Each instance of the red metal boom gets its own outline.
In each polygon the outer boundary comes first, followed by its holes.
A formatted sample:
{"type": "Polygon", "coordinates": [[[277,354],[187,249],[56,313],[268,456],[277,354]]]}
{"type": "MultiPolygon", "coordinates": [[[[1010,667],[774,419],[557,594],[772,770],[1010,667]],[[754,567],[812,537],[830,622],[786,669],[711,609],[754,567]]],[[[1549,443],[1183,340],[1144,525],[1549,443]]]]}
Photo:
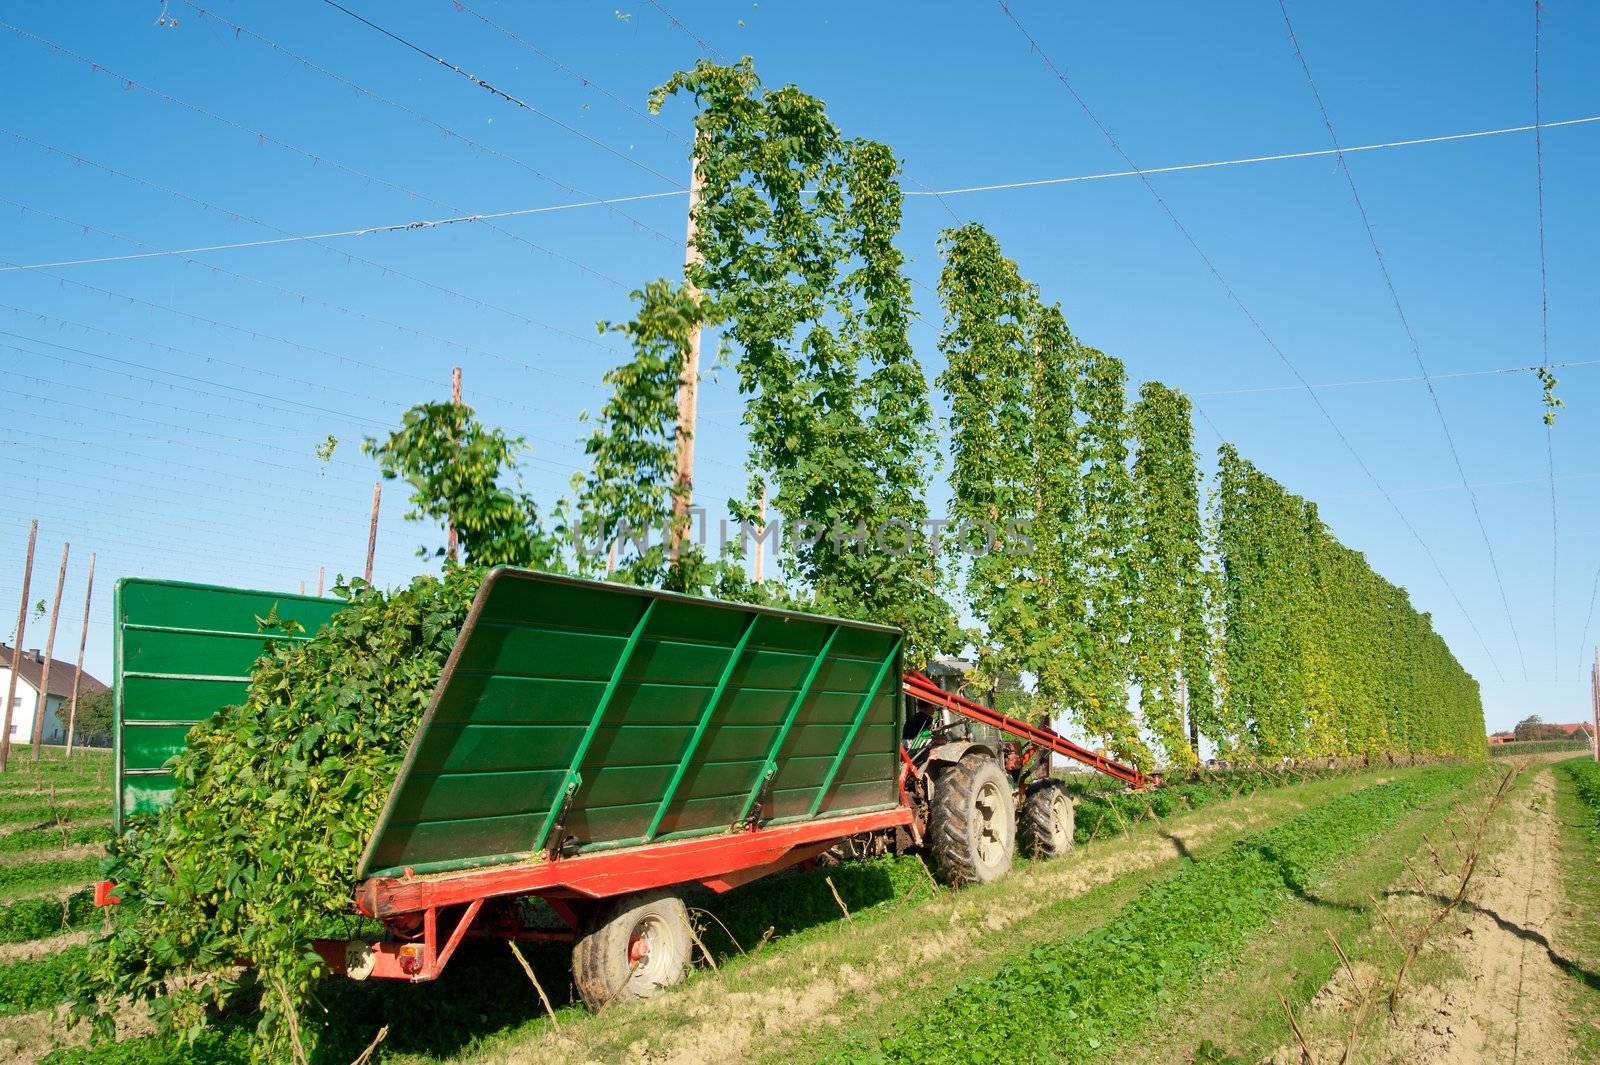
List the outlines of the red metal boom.
{"type": "Polygon", "coordinates": [[[1051,751],[1064,755],[1094,769],[1125,781],[1137,789],[1142,789],[1150,783],[1144,774],[1135,768],[1107,758],[1067,739],[1052,729],[1031,725],[1004,715],[958,695],[944,691],[923,674],[914,671],[903,674],[903,688],[906,695],[949,710],[975,721],[994,727],[1051,751]]]}

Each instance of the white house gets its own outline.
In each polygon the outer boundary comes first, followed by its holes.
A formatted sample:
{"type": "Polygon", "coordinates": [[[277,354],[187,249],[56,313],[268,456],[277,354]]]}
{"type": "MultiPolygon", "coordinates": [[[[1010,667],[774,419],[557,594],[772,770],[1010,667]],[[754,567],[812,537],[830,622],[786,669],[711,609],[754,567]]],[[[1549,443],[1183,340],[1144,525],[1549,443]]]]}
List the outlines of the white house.
{"type": "MultiPolygon", "coordinates": [[[[44,655],[38,649],[29,649],[21,655],[11,715],[11,742],[25,744],[31,742],[34,717],[39,707],[44,655]]],[[[49,690],[44,702],[43,743],[64,745],[69,704],[76,667],[72,663],[52,658],[49,677],[49,690]]],[[[10,685],[14,649],[0,643],[0,705],[10,685]]],[[[85,672],[79,686],[80,703],[87,696],[105,689],[106,685],[85,672]]]]}

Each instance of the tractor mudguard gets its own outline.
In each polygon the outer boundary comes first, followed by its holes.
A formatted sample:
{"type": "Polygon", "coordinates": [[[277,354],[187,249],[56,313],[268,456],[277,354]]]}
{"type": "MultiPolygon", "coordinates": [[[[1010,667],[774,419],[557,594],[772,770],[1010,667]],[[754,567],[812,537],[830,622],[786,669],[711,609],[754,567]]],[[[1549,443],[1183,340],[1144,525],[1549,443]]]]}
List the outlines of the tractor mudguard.
{"type": "Polygon", "coordinates": [[[1000,758],[999,751],[994,745],[978,741],[954,741],[937,746],[927,755],[928,764],[953,764],[959,762],[970,753],[980,753],[999,762],[1000,758]]]}

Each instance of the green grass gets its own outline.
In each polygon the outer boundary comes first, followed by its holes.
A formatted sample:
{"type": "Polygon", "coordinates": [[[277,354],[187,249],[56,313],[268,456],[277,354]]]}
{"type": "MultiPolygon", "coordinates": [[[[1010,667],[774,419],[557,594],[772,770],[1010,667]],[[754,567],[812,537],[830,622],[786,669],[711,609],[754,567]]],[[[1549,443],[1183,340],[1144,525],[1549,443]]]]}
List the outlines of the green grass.
{"type": "Polygon", "coordinates": [[[1189,865],[1176,876],[1147,890],[1103,927],[1072,939],[1039,944],[989,977],[960,984],[932,1006],[925,1017],[874,1047],[861,1046],[853,1056],[859,1062],[1089,1061],[1194,986],[1206,966],[1227,957],[1297,897],[1304,897],[1317,877],[1427,801],[1462,786],[1476,775],[1473,769],[1447,766],[1368,788],[1309,810],[1277,828],[1242,839],[1220,857],[1189,865]]]}
{"type": "Polygon", "coordinates": [[[1538,741],[1514,741],[1509,743],[1489,746],[1488,750],[1491,758],[1499,758],[1555,752],[1589,750],[1589,745],[1586,740],[1559,739],[1538,741]]]}
{"type": "Polygon", "coordinates": [[[109,810],[110,800],[108,796],[103,801],[63,802],[52,806],[48,801],[0,808],[0,826],[19,825],[34,825],[54,823],[59,819],[63,823],[103,818],[109,810]]]}
{"type": "Polygon", "coordinates": [[[25,899],[0,906],[0,943],[16,943],[42,939],[63,932],[89,926],[98,922],[101,911],[93,903],[93,888],[86,888],[64,899],[25,899]]]}
{"type": "Polygon", "coordinates": [[[1557,785],[1555,811],[1563,845],[1558,860],[1570,912],[1559,917],[1562,948],[1571,954],[1563,967],[1573,978],[1569,983],[1571,998],[1567,1012],[1580,1061],[1600,1062],[1600,875],[1600,764],[1587,757],[1557,763],[1555,769],[1557,785]]]}
{"type": "Polygon", "coordinates": [[[47,804],[53,801],[62,804],[86,801],[92,799],[110,798],[107,790],[92,783],[75,783],[70,787],[57,786],[52,794],[50,788],[28,789],[23,793],[0,793],[0,812],[16,807],[47,804]]]}
{"type": "Polygon", "coordinates": [[[61,847],[109,841],[113,834],[109,823],[68,826],[64,831],[58,828],[26,829],[0,835],[0,853],[19,853],[54,849],[61,847]]]}
{"type": "Polygon", "coordinates": [[[15,895],[76,882],[88,882],[96,877],[100,858],[90,856],[86,858],[27,862],[0,866],[0,894],[15,895]]]}
{"type": "Polygon", "coordinates": [[[56,1006],[67,999],[75,977],[86,957],[86,947],[72,947],[41,958],[0,965],[0,1017],[56,1006]]]}

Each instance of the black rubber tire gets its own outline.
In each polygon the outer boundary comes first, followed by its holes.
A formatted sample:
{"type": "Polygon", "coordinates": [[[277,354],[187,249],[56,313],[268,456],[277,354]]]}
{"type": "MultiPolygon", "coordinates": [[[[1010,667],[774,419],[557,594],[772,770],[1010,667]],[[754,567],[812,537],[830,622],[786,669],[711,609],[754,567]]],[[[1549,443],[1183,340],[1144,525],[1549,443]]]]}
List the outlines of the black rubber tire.
{"type": "Polygon", "coordinates": [[[586,1006],[592,1010],[649,997],[684,980],[691,964],[693,943],[686,908],[680,896],[669,890],[655,890],[622,896],[602,904],[585,921],[573,946],[572,967],[575,985],[586,1006]],[[635,936],[645,944],[647,952],[642,959],[635,956],[635,936]]]}
{"type": "Polygon", "coordinates": [[[935,779],[928,828],[928,843],[936,871],[946,883],[958,887],[998,880],[1011,869],[1016,836],[1015,805],[1012,782],[993,759],[982,755],[971,755],[942,770],[935,779]]]}
{"type": "Polygon", "coordinates": [[[1070,853],[1074,845],[1075,809],[1069,793],[1060,780],[1046,779],[1030,785],[1018,815],[1018,832],[1020,848],[1025,855],[1034,859],[1058,858],[1070,853]]]}

